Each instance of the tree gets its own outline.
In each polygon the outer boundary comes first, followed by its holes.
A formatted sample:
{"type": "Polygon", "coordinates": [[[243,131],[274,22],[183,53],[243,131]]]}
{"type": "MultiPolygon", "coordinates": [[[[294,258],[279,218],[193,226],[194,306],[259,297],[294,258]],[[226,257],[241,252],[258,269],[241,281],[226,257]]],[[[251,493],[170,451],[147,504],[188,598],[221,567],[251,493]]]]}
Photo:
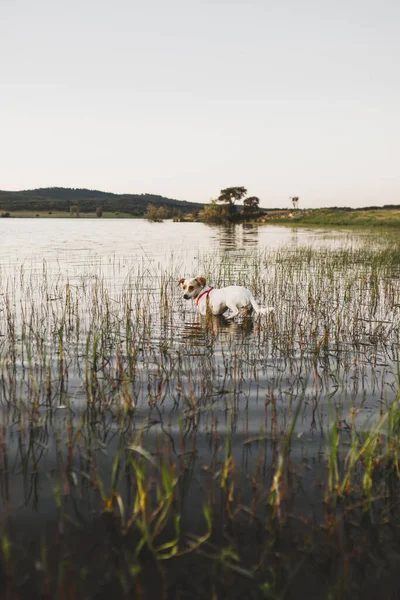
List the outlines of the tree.
{"type": "Polygon", "coordinates": [[[221,190],[220,194],[217,200],[219,202],[226,203],[232,207],[236,202],[241,200],[247,193],[247,189],[245,187],[237,186],[235,187],[231,187],[221,190]]]}
{"type": "Polygon", "coordinates": [[[80,213],[78,204],[75,204],[70,206],[70,212],[72,216],[79,217],[79,215],[80,213]]]}
{"type": "Polygon", "coordinates": [[[296,209],[298,207],[299,197],[291,197],[293,208],[296,209]]]}
{"type": "Polygon", "coordinates": [[[212,200],[210,204],[204,206],[204,209],[202,215],[202,220],[208,223],[222,223],[227,220],[227,215],[223,213],[226,211],[226,207],[222,207],[222,206],[218,204],[216,200],[212,200]]]}
{"type": "Polygon", "coordinates": [[[172,212],[172,217],[174,222],[184,222],[184,220],[185,220],[183,211],[174,209],[172,212]]]}
{"type": "Polygon", "coordinates": [[[101,207],[98,207],[96,210],[96,215],[98,218],[102,217],[103,213],[103,211],[101,207]]]}
{"type": "Polygon", "coordinates": [[[248,190],[242,186],[236,186],[222,189],[219,196],[216,200],[212,200],[210,204],[205,205],[201,218],[204,222],[215,223],[237,222],[251,218],[257,217],[262,211],[258,210],[260,201],[258,197],[254,196],[245,199],[248,190]],[[243,199],[243,210],[240,212],[236,210],[235,203],[243,199]]]}
{"type": "Polygon", "coordinates": [[[258,197],[252,196],[251,197],[245,198],[243,202],[243,212],[248,214],[250,213],[254,213],[258,210],[260,201],[258,197]]]}
{"type": "Polygon", "coordinates": [[[155,222],[162,222],[164,218],[169,218],[170,216],[168,209],[166,207],[162,206],[157,207],[150,203],[147,205],[147,210],[144,216],[147,220],[155,222]]]}

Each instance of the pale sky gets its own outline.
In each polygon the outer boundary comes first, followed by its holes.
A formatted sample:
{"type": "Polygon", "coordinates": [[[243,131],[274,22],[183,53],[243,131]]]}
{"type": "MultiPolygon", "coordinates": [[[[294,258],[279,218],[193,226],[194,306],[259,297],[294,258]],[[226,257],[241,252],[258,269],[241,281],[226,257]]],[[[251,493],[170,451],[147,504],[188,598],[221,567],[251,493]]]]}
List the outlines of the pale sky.
{"type": "Polygon", "coordinates": [[[400,0],[256,0],[240,1],[202,0],[0,0],[0,190],[17,190],[51,186],[84,187],[118,193],[154,193],[183,200],[206,202],[217,196],[222,188],[239,185],[260,198],[261,207],[287,207],[290,195],[300,196],[300,207],[400,204],[400,0]]]}

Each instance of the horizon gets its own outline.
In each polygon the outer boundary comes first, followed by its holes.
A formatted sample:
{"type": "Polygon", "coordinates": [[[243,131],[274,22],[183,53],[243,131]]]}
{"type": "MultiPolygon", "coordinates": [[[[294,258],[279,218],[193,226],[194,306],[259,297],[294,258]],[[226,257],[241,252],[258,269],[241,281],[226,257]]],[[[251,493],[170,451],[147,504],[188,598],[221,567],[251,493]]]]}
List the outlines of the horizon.
{"type": "MultiPolygon", "coordinates": [[[[120,196],[147,196],[147,195],[164,198],[170,200],[198,204],[209,204],[188,200],[168,197],[162,194],[154,194],[147,192],[142,193],[128,192],[117,193],[93,188],[65,187],[63,186],[50,186],[44,187],[42,186],[37,188],[16,190],[0,190],[0,193],[13,193],[36,192],[43,190],[55,189],[77,191],[85,191],[96,192],[102,194],[120,196]]],[[[380,205],[366,205],[353,207],[346,205],[316,206],[312,207],[298,207],[294,208],[290,201],[290,205],[286,206],[267,206],[260,204],[260,208],[267,210],[300,210],[303,208],[303,210],[334,209],[352,209],[350,210],[376,209],[388,207],[400,207],[400,203],[387,203],[380,205]]],[[[235,202],[235,206],[240,207],[243,200],[235,202]]]]}
{"type": "Polygon", "coordinates": [[[2,30],[0,52],[9,59],[1,65],[0,104],[0,128],[2,132],[0,188],[8,192],[50,187],[62,187],[101,190],[115,194],[152,194],[204,204],[217,197],[221,189],[243,184],[250,195],[260,197],[260,207],[289,208],[291,196],[299,196],[299,208],[383,206],[400,202],[400,175],[398,168],[400,82],[394,75],[400,55],[400,40],[397,32],[400,4],[390,0],[383,6],[375,0],[344,2],[323,6],[315,0],[306,0],[301,6],[291,0],[279,5],[263,0],[225,4],[208,1],[190,3],[174,0],[167,5],[158,0],[145,4],[120,0],[113,4],[89,0],[83,5],[76,0],[56,7],[50,0],[22,1],[17,6],[9,3],[0,7],[2,30]]]}

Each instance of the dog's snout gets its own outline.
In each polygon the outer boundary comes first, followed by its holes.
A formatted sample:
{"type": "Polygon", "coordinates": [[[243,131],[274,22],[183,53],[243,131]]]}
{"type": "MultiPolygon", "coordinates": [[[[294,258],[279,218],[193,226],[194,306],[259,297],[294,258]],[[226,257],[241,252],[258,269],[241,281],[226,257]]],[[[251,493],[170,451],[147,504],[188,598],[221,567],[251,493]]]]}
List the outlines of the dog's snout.
{"type": "Polygon", "coordinates": [[[183,298],[186,299],[190,299],[190,296],[188,294],[184,294],[183,298]]]}

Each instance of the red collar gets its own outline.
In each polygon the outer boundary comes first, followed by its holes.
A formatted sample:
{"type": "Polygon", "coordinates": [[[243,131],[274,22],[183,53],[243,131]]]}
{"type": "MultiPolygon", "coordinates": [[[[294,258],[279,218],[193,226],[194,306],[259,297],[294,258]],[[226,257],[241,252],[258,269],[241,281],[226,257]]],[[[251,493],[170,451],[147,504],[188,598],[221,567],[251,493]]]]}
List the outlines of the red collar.
{"type": "Polygon", "coordinates": [[[207,299],[208,299],[210,292],[215,288],[211,287],[209,289],[201,293],[196,299],[196,304],[197,306],[201,298],[205,295],[207,295],[207,299]]]}

